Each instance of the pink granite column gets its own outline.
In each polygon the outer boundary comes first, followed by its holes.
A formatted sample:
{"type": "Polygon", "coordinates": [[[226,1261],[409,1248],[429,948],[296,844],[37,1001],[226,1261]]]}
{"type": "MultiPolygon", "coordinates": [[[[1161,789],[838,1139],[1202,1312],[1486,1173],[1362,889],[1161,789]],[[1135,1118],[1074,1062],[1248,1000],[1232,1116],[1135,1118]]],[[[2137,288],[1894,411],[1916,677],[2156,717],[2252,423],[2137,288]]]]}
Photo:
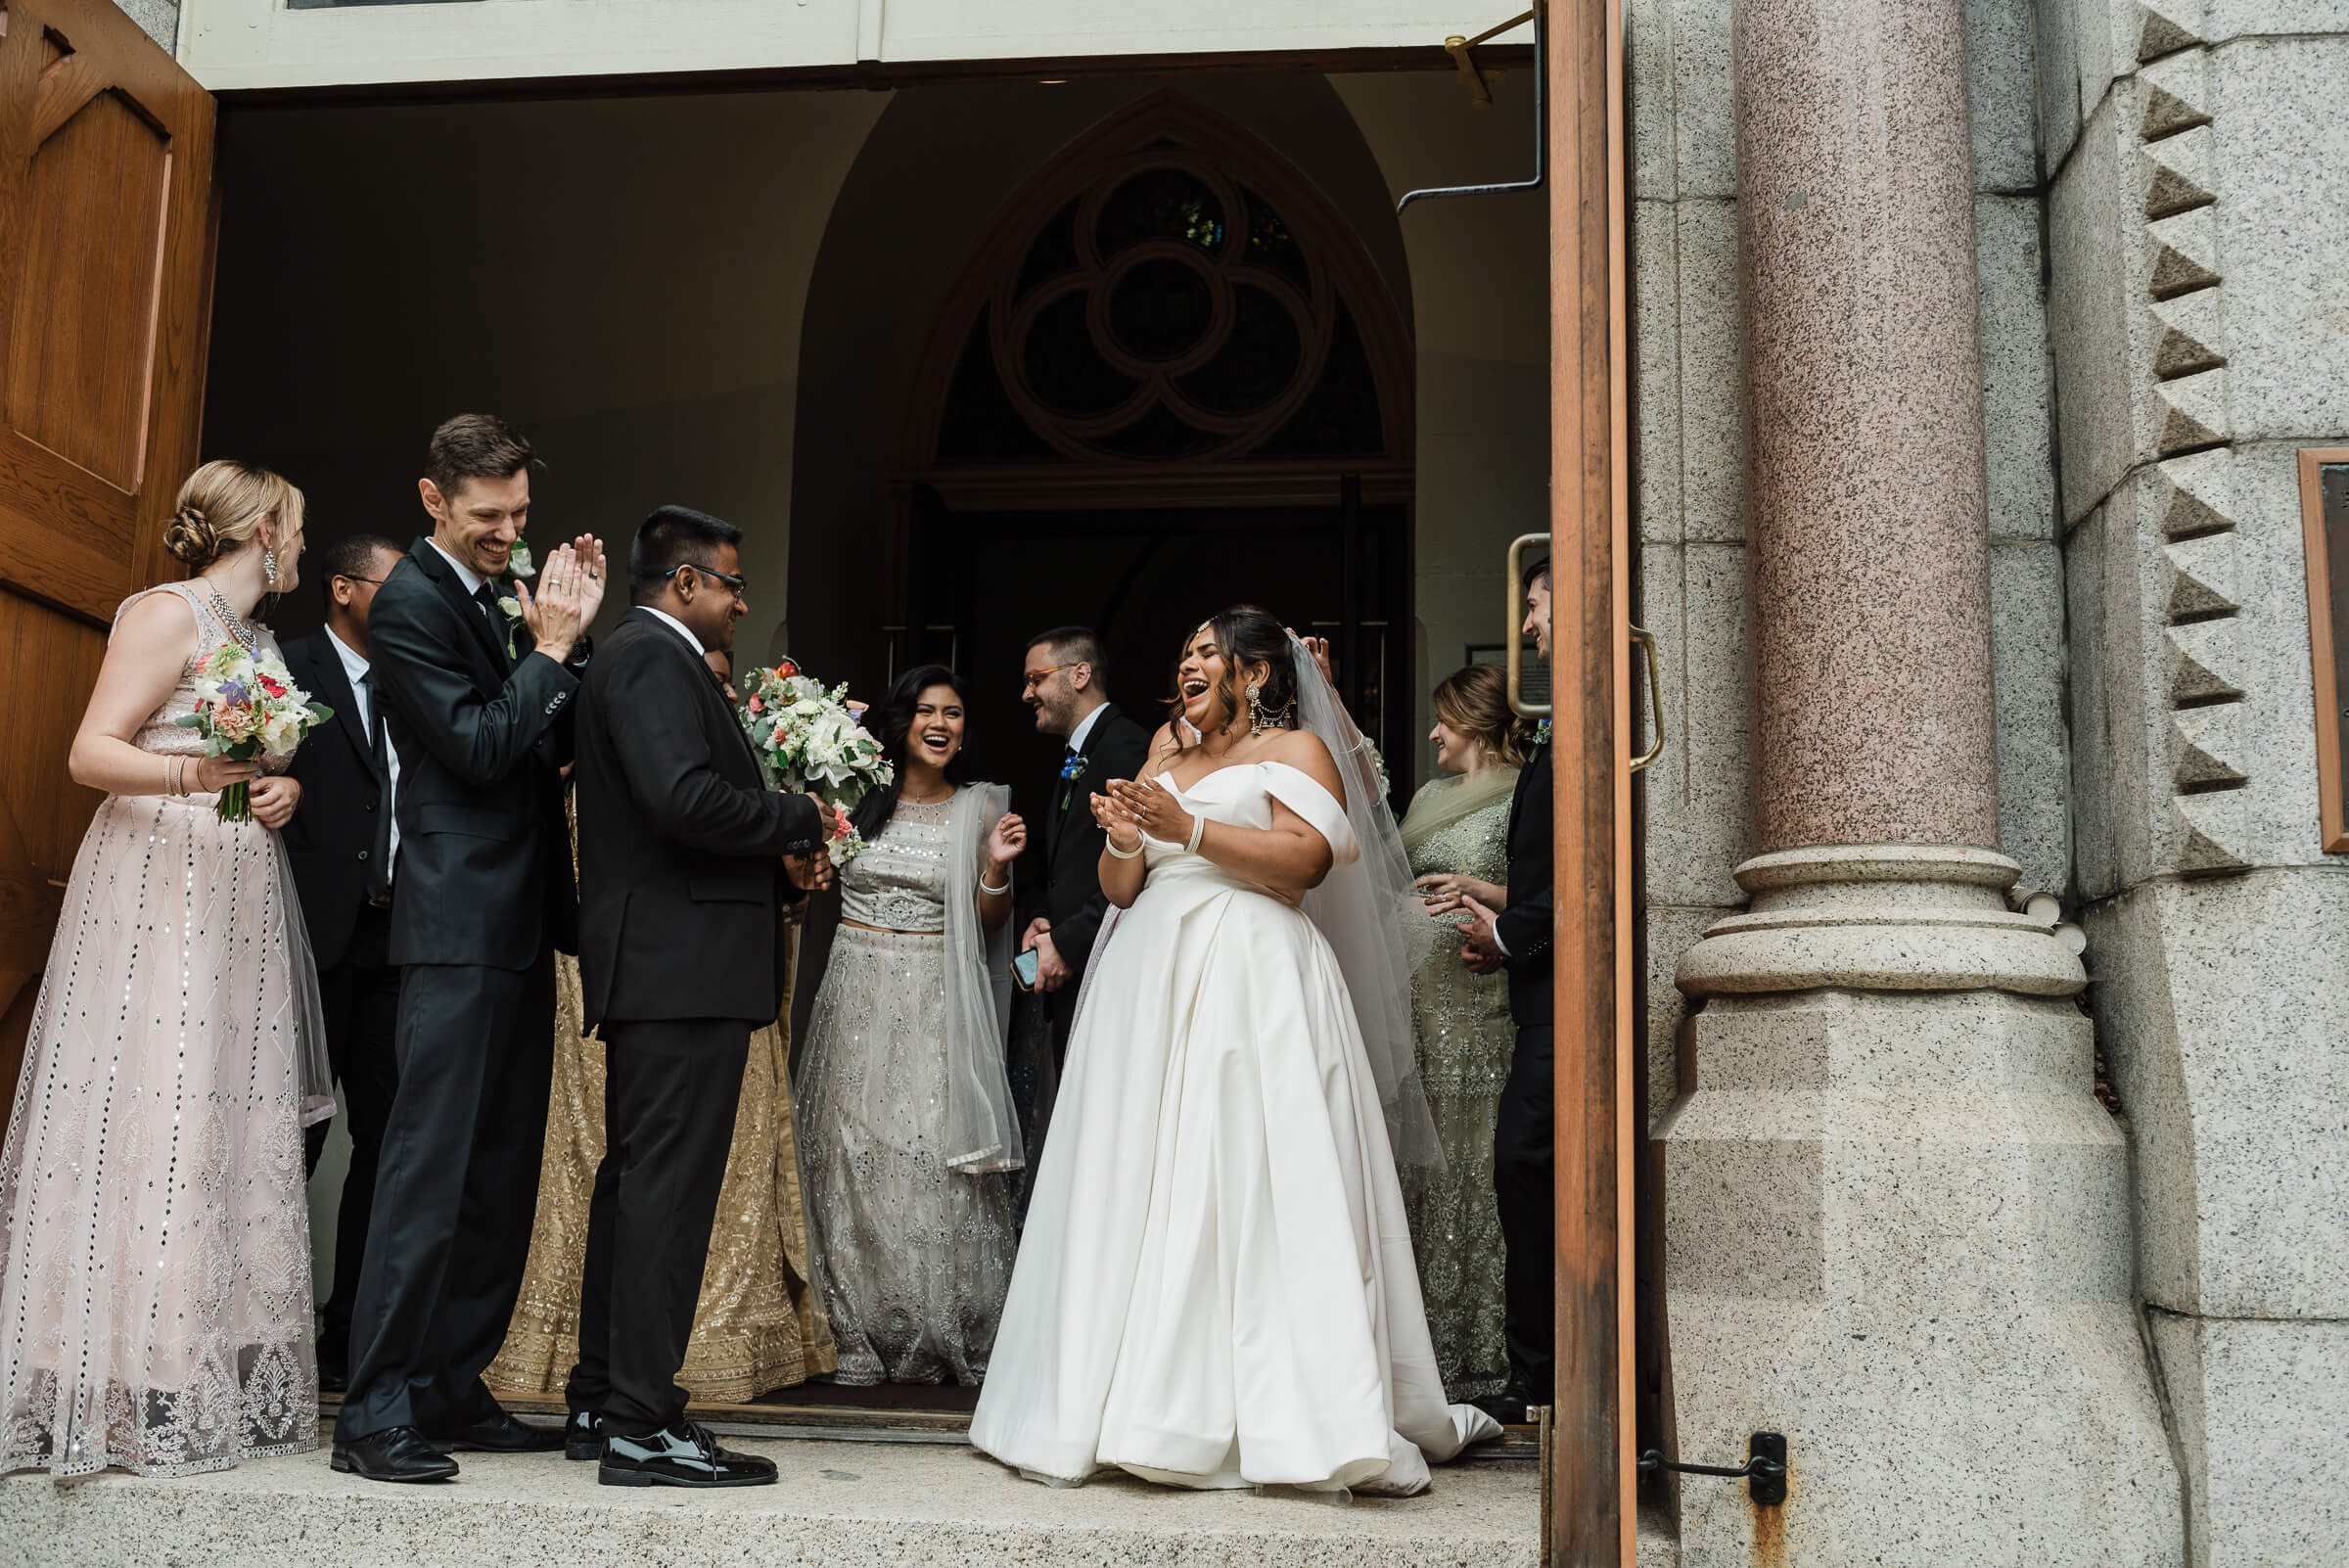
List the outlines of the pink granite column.
{"type": "Polygon", "coordinates": [[[1998,839],[1983,431],[1962,0],[1738,0],[1734,12],[1735,105],[1748,480],[1746,502],[1754,664],[1753,804],[1758,853],[1814,845],[1996,846],[1998,839]]]}

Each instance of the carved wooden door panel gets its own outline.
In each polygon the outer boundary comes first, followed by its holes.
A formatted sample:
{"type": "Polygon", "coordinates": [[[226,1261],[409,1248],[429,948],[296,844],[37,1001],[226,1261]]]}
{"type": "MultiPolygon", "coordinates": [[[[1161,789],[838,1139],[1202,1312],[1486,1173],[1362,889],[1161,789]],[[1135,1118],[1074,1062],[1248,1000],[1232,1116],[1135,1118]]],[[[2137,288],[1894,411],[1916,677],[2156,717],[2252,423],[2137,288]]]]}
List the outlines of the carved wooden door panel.
{"type": "Polygon", "coordinates": [[[177,485],[196,461],[210,284],[213,104],[207,93],[109,0],[0,0],[0,1113],[13,1096],[24,1037],[69,867],[99,797],[69,780],[66,758],[120,598],[167,574],[160,539],[177,485]]]}

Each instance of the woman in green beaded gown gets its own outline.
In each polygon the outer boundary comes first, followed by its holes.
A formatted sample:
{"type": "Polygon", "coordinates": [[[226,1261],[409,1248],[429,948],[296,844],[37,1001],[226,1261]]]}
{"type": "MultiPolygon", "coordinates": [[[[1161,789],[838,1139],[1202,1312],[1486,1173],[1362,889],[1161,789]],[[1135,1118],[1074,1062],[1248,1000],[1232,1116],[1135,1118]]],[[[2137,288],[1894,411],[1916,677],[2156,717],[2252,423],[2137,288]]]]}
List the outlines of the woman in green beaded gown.
{"type": "Polygon", "coordinates": [[[1402,837],[1438,941],[1414,979],[1411,998],[1420,1071],[1446,1161],[1442,1168],[1402,1167],[1401,1176],[1426,1309],[1448,1400],[1464,1401],[1497,1393],[1508,1379],[1503,1341],[1503,1246],[1494,1183],[1493,1155],[1497,1111],[1515,1040],[1503,974],[1474,975],[1460,961],[1463,899],[1472,898],[1492,908],[1506,907],[1506,832],[1514,785],[1533,739],[1533,727],[1508,710],[1502,673],[1493,667],[1470,666],[1446,678],[1433,692],[1438,765],[1451,775],[1432,781],[1416,795],[1402,825],[1402,837]]]}

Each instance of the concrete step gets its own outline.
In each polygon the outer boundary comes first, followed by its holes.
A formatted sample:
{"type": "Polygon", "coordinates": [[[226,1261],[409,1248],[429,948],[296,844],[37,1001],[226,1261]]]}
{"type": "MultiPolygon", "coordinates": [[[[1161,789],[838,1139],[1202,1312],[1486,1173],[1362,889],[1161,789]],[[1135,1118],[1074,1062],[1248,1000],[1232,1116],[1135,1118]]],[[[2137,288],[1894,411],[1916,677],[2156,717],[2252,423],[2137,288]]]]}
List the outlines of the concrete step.
{"type": "MultiPolygon", "coordinates": [[[[151,1479],[111,1474],[61,1487],[38,1473],[0,1479],[0,1568],[729,1568],[788,1564],[804,1568],[981,1568],[1156,1565],[1184,1568],[1538,1568],[1539,1478],[1535,1464],[1508,1460],[1439,1467],[1429,1496],[1325,1503],[1291,1495],[1174,1492],[1114,1475],[1069,1491],[1023,1482],[970,1449],[947,1442],[856,1442],[730,1437],[728,1445],[774,1457],[782,1473],[775,1487],[703,1493],[599,1487],[593,1466],[557,1456],[464,1454],[457,1484],[394,1488],[332,1473],[325,1451],[182,1479],[151,1479]]],[[[1642,1541],[1642,1568],[1671,1567],[1642,1541]]]]}

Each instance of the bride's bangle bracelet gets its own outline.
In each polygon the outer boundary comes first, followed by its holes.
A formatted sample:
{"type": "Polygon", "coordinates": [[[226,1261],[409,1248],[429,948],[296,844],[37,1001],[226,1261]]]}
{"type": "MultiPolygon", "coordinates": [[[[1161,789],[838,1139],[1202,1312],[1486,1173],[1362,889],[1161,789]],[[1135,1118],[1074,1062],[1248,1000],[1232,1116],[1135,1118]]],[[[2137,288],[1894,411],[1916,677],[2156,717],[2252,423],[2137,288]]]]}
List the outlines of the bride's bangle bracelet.
{"type": "Polygon", "coordinates": [[[1002,896],[1008,894],[1011,890],[1011,884],[1009,878],[1000,886],[991,885],[983,877],[979,884],[979,891],[985,896],[1002,896]]]}
{"type": "Polygon", "coordinates": [[[1113,839],[1106,844],[1107,851],[1113,857],[1121,859],[1131,859],[1143,853],[1143,847],[1138,844],[1133,850],[1123,850],[1118,847],[1113,839]]]}
{"type": "Polygon", "coordinates": [[[1194,814],[1194,824],[1187,842],[1185,853],[1196,853],[1199,850],[1207,820],[1203,814],[1194,814]]]}

